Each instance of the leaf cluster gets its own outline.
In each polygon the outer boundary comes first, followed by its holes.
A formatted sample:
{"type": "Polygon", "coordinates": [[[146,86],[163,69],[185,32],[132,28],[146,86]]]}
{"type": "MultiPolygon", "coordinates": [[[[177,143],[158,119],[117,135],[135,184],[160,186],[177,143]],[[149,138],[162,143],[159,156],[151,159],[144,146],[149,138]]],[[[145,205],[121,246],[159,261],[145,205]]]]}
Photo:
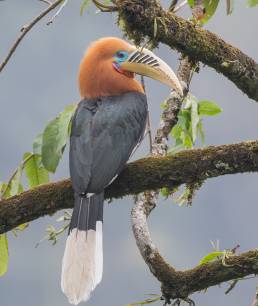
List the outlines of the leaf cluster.
{"type": "MultiPolygon", "coordinates": [[[[194,21],[200,25],[204,25],[205,24],[212,18],[216,11],[218,7],[220,1],[218,0],[201,0],[203,1],[195,0],[188,0],[187,2],[191,9],[194,17],[194,21]]],[[[235,0],[226,0],[227,13],[228,15],[232,13],[234,8],[234,4],[235,0]]],[[[246,0],[246,6],[249,7],[254,7],[258,4],[258,0],[246,0]]]]}
{"type": "Polygon", "coordinates": [[[203,144],[205,140],[205,136],[203,128],[203,116],[213,116],[219,114],[222,110],[216,103],[211,101],[205,100],[199,100],[194,96],[189,93],[184,102],[184,107],[180,111],[178,115],[178,122],[173,128],[171,132],[171,136],[175,141],[175,145],[169,149],[168,154],[174,154],[183,149],[189,149],[193,147],[196,142],[198,137],[200,138],[203,144]]]}
{"type": "MultiPolygon", "coordinates": [[[[0,198],[5,199],[19,194],[25,190],[22,180],[23,174],[24,172],[27,184],[29,189],[33,188],[39,185],[44,184],[49,182],[49,174],[50,172],[54,173],[62,156],[70,133],[71,119],[76,109],[77,105],[73,104],[65,107],[64,111],[62,112],[47,125],[43,133],[37,136],[33,144],[33,148],[32,152],[25,152],[22,160],[7,183],[4,182],[0,183],[0,198]]],[[[8,268],[9,255],[8,254],[8,243],[7,234],[0,234],[0,276],[4,275],[8,268]]],[[[47,229],[48,235],[48,239],[55,243],[58,235],[62,233],[67,228],[67,224],[64,227],[58,230],[50,227],[47,229]]],[[[29,224],[22,224],[12,231],[15,236],[17,236],[18,232],[24,230],[29,224]]]]}

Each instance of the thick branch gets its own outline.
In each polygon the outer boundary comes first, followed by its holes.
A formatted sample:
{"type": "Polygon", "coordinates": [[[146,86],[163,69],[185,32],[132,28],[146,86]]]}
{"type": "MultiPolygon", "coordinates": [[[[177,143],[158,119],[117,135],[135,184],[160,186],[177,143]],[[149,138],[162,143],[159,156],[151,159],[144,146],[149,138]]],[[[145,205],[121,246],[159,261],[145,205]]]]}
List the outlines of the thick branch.
{"type": "Polygon", "coordinates": [[[241,90],[254,100],[258,101],[258,64],[252,59],[238,49],[228,44],[216,35],[206,30],[196,27],[191,23],[171,13],[164,10],[156,0],[118,0],[119,16],[124,22],[124,31],[129,37],[141,41],[143,37],[149,37],[152,42],[156,43],[160,42],[178,50],[196,61],[200,61],[226,76],[230,80],[241,90]],[[154,24],[157,24],[157,32],[155,29],[154,24]]]}
{"type": "Polygon", "coordinates": [[[167,265],[161,257],[152,252],[149,254],[152,258],[153,266],[156,266],[157,277],[163,285],[162,291],[165,296],[173,299],[180,298],[186,298],[193,293],[221,283],[230,280],[244,277],[251,274],[258,274],[258,250],[253,250],[236,256],[232,256],[226,260],[226,265],[220,260],[203,265],[199,265],[192,269],[184,271],[177,271],[167,265]],[[161,272],[159,274],[159,267],[161,272]]]}
{"type": "MultiPolygon", "coordinates": [[[[175,155],[171,156],[157,158],[153,157],[144,158],[128,164],[116,180],[106,189],[105,198],[119,198],[126,195],[133,194],[137,194],[146,190],[157,189],[166,186],[170,188],[185,183],[189,183],[199,180],[215,177],[222,175],[258,171],[258,141],[246,142],[237,144],[227,145],[182,151],[175,155]]],[[[73,194],[70,182],[69,180],[64,180],[59,182],[43,185],[14,197],[0,201],[0,233],[8,231],[22,223],[31,221],[45,215],[54,213],[58,210],[66,208],[71,208],[73,205],[73,194]]]]}

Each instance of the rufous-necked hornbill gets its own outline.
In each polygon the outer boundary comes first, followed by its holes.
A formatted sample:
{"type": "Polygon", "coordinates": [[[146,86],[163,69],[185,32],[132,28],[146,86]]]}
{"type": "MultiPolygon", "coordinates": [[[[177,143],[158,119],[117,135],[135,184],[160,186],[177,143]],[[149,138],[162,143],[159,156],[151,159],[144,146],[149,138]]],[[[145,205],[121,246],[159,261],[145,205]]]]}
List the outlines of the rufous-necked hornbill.
{"type": "Polygon", "coordinates": [[[79,73],[79,87],[82,100],[79,104],[72,121],[70,144],[70,173],[75,196],[75,203],[63,259],[61,283],[62,289],[72,304],[77,304],[88,299],[93,289],[101,282],[103,266],[102,232],[104,190],[116,178],[124,167],[134,149],[142,139],[145,131],[147,114],[147,101],[141,84],[134,78],[135,73],[150,77],[168,85],[182,95],[182,88],[179,81],[174,73],[166,63],[145,48],[139,49],[123,40],[117,38],[109,37],[94,42],[88,49],[81,63],[79,73]]]}

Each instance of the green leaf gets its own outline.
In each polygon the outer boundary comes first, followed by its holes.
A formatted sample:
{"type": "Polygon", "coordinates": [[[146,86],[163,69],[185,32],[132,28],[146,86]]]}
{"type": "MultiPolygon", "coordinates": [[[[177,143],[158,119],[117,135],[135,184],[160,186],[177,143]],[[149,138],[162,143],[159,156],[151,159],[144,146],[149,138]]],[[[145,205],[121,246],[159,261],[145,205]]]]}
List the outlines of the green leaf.
{"type": "Polygon", "coordinates": [[[13,229],[12,230],[13,235],[16,237],[18,236],[18,232],[23,231],[29,226],[29,223],[25,223],[21,224],[15,228],[13,229]]]}
{"type": "Polygon", "coordinates": [[[66,145],[69,134],[69,128],[71,119],[76,109],[77,105],[72,104],[67,106],[66,107],[63,112],[62,112],[54,119],[48,124],[43,133],[42,152],[42,161],[45,168],[49,171],[54,173],[61,158],[66,145]]]}
{"type": "Polygon", "coordinates": [[[0,276],[2,276],[7,272],[9,259],[8,248],[8,244],[7,235],[5,234],[1,234],[0,237],[0,276]]]}
{"type": "Polygon", "coordinates": [[[162,196],[166,198],[168,198],[170,194],[170,192],[168,188],[167,187],[163,187],[163,189],[162,187],[160,191],[162,196]]]}
{"type": "Polygon", "coordinates": [[[202,17],[201,24],[204,24],[208,22],[210,18],[214,15],[217,9],[219,2],[219,0],[204,0],[205,15],[203,19],[202,17]]]}
{"type": "Polygon", "coordinates": [[[183,128],[181,129],[188,130],[190,128],[191,118],[191,111],[188,109],[182,109],[179,114],[178,117],[178,121],[179,125],[183,128]]]}
{"type": "Polygon", "coordinates": [[[206,143],[205,142],[205,134],[203,128],[202,120],[200,118],[200,122],[199,120],[197,128],[198,132],[198,135],[201,139],[202,144],[206,143]]]}
{"type": "Polygon", "coordinates": [[[187,1],[189,6],[192,8],[194,5],[194,0],[189,0],[187,1]]]}
{"type": "Polygon", "coordinates": [[[222,251],[214,251],[216,252],[212,252],[208,254],[201,259],[199,263],[201,265],[203,265],[207,263],[215,260],[219,258],[217,257],[219,257],[223,256],[224,252],[222,251]]]}
{"type": "MultiPolygon", "coordinates": [[[[11,179],[9,183],[10,189],[10,196],[13,196],[18,194],[22,192],[23,190],[23,189],[20,182],[21,180],[22,173],[23,169],[23,165],[21,164],[20,164],[17,169],[17,170],[11,179]]],[[[6,194],[3,195],[6,196],[6,194]]]]}
{"type": "Polygon", "coordinates": [[[184,145],[183,144],[182,142],[181,144],[179,144],[170,148],[169,149],[167,153],[170,155],[173,155],[185,149],[184,145]]]}
{"type": "Polygon", "coordinates": [[[41,155],[42,149],[42,141],[43,135],[41,134],[39,134],[34,141],[33,146],[33,153],[36,154],[41,155]]]}
{"type": "Polygon", "coordinates": [[[168,108],[168,106],[167,101],[165,101],[160,104],[160,108],[164,110],[168,108]]]}
{"type": "Polygon", "coordinates": [[[29,223],[25,223],[21,224],[17,227],[15,228],[18,229],[20,231],[22,231],[26,229],[28,227],[29,223]]]}
{"type": "Polygon", "coordinates": [[[154,24],[153,37],[155,38],[157,35],[158,26],[157,25],[157,20],[158,19],[154,18],[154,24]]]}
{"type": "Polygon", "coordinates": [[[9,187],[6,183],[2,182],[1,181],[0,188],[0,198],[6,198],[10,197],[10,185],[9,187]]]}
{"type": "Polygon", "coordinates": [[[84,11],[89,4],[89,0],[83,0],[83,1],[80,8],[80,16],[82,16],[84,12],[84,11]]]}
{"type": "Polygon", "coordinates": [[[48,172],[43,166],[41,160],[41,156],[39,155],[28,152],[27,151],[24,155],[24,160],[27,160],[24,166],[26,177],[27,178],[29,187],[32,188],[41,184],[43,184],[49,182],[49,176],[48,172]]]}
{"type": "Polygon", "coordinates": [[[172,128],[171,135],[176,139],[180,138],[181,134],[183,130],[181,126],[178,124],[177,124],[172,128]]]}
{"type": "Polygon", "coordinates": [[[258,0],[248,0],[247,2],[247,6],[251,8],[252,7],[256,7],[254,6],[258,5],[258,0]]]}
{"type": "Polygon", "coordinates": [[[200,100],[198,104],[198,112],[200,116],[204,115],[211,116],[219,114],[223,110],[215,103],[210,101],[204,100],[200,100]]]}
{"type": "Polygon", "coordinates": [[[200,118],[199,120],[198,107],[198,102],[196,98],[192,98],[191,109],[191,126],[192,142],[195,143],[197,136],[197,128],[200,118]]]}
{"type": "Polygon", "coordinates": [[[174,199],[174,200],[179,206],[183,206],[184,205],[188,202],[188,198],[191,191],[190,192],[189,188],[186,187],[185,189],[179,197],[174,199]]]}
{"type": "Polygon", "coordinates": [[[184,134],[184,136],[183,143],[185,148],[189,149],[193,147],[193,144],[191,136],[188,134],[184,134]]]}

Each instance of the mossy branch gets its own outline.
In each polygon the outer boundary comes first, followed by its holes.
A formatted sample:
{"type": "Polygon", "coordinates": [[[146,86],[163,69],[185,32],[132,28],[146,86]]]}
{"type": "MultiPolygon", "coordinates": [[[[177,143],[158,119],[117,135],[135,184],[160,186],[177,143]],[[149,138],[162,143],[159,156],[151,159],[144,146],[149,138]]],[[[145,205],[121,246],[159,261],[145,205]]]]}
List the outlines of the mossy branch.
{"type": "Polygon", "coordinates": [[[181,299],[185,299],[191,294],[198,291],[207,289],[207,288],[233,279],[242,278],[249,275],[258,273],[258,250],[253,250],[237,255],[230,255],[223,263],[222,259],[202,265],[198,265],[192,269],[181,271],[176,271],[166,263],[164,261],[161,257],[150,254],[152,256],[153,266],[156,266],[157,277],[162,284],[162,293],[166,300],[181,298],[181,299]]]}
{"type": "Polygon", "coordinates": [[[158,1],[154,0],[117,0],[119,18],[123,21],[123,29],[126,35],[138,43],[147,37],[155,46],[160,42],[165,44],[174,49],[176,49],[196,61],[200,61],[205,64],[213,68],[218,72],[221,73],[234,83],[238,88],[250,98],[258,101],[258,64],[251,58],[238,49],[227,43],[216,35],[204,29],[197,27],[192,23],[181,18],[168,11],[164,10],[158,1]],[[155,29],[154,24],[158,27],[155,29]]]}
{"type": "MultiPolygon", "coordinates": [[[[171,188],[182,184],[219,176],[227,174],[231,174],[258,171],[258,141],[251,141],[236,144],[207,147],[200,149],[185,150],[175,155],[163,157],[147,157],[128,164],[116,180],[105,190],[105,199],[119,198],[131,194],[137,194],[146,190],[152,190],[164,187],[171,188]]],[[[14,197],[0,201],[0,233],[6,232],[14,228],[20,224],[34,220],[42,216],[52,214],[61,209],[69,208],[73,207],[73,193],[69,179],[57,182],[39,186],[14,197]]]]}

